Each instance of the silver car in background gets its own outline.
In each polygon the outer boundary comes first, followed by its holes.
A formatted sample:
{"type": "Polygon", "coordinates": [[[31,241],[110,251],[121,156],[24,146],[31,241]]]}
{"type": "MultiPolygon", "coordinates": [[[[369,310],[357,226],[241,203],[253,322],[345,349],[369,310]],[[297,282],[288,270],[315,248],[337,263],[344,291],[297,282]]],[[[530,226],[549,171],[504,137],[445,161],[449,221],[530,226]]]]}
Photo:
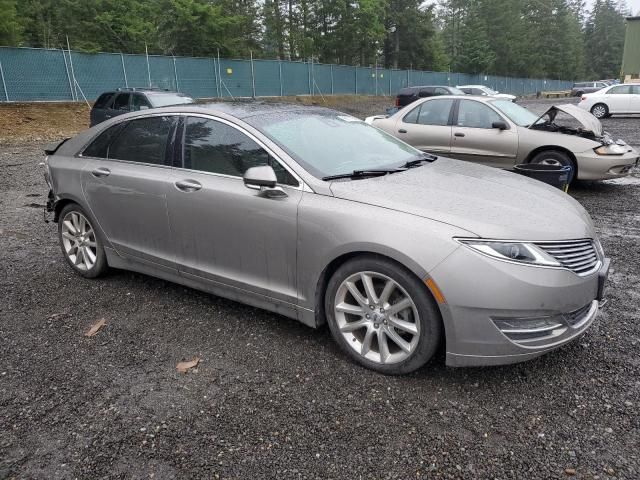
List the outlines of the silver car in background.
{"type": "Polygon", "coordinates": [[[510,101],[488,97],[461,98],[457,96],[443,96],[418,101],[389,116],[380,115],[367,118],[367,122],[389,133],[423,151],[504,169],[512,169],[516,164],[531,163],[565,166],[570,167],[569,182],[576,178],[582,180],[596,180],[617,178],[628,175],[631,169],[638,162],[638,152],[621,140],[614,140],[604,131],[601,123],[591,114],[574,105],[561,105],[553,106],[539,116],[510,101]],[[569,121],[560,121],[560,115],[567,116],[569,121]]]}
{"type": "Polygon", "coordinates": [[[426,363],[441,345],[446,349],[446,363],[455,366],[507,364],[531,359],[577,338],[596,318],[609,265],[587,213],[573,198],[544,184],[506,172],[444,158],[434,158],[351,116],[323,108],[255,104],[166,107],[111,119],[47,150],[44,174],[51,189],[48,208],[57,222],[61,250],[70,267],[85,278],[99,277],[110,267],[145,273],[282,314],[315,328],[327,322],[336,341],[356,362],[389,375],[411,372],[426,363]]]}

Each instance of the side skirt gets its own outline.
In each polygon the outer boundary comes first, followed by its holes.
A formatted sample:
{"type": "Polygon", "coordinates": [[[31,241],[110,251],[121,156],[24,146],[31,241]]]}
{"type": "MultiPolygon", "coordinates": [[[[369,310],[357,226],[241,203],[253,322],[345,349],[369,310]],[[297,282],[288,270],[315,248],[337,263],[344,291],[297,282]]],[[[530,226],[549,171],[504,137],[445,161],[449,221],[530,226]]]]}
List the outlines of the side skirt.
{"type": "Polygon", "coordinates": [[[188,274],[180,274],[177,270],[145,260],[121,256],[113,248],[105,248],[108,265],[113,268],[137,272],[158,278],[245,304],[273,312],[299,321],[308,326],[316,329],[315,315],[306,309],[269,297],[261,295],[242,289],[188,274]]]}

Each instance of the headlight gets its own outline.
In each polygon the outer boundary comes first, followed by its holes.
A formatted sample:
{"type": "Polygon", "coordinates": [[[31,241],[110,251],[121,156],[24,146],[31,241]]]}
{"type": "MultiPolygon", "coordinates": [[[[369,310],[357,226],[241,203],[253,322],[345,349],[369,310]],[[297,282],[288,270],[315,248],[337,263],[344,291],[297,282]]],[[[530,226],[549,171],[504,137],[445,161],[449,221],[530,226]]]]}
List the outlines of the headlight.
{"type": "Polygon", "coordinates": [[[457,240],[476,251],[494,258],[532,265],[545,266],[553,266],[558,267],[562,265],[543,250],[531,243],[513,242],[503,242],[487,240],[462,239],[457,240]]]}
{"type": "Polygon", "coordinates": [[[623,146],[616,144],[612,144],[608,145],[603,145],[594,149],[595,152],[600,155],[622,155],[626,153],[627,149],[623,146]]]}

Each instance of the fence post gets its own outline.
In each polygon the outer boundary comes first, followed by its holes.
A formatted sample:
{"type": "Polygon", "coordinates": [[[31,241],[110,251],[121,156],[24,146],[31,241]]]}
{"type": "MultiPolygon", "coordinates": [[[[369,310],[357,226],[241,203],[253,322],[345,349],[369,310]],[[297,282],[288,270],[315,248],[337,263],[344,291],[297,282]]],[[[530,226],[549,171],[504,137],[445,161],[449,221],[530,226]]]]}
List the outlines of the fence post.
{"type": "Polygon", "coordinates": [[[176,61],[174,56],[172,54],[174,73],[176,87],[176,91],[180,91],[178,78],[177,74],[176,61]]]}
{"type": "Polygon", "coordinates": [[[78,101],[77,88],[77,84],[75,76],[73,64],[72,59],[72,54],[70,49],[70,45],[68,35],[66,38],[67,42],[69,57],[70,68],[71,72],[71,76],[73,79],[73,90],[75,94],[75,96],[74,101],[78,101]]]}
{"type": "Polygon", "coordinates": [[[283,95],[283,88],[282,69],[282,63],[281,59],[278,59],[279,69],[279,75],[280,93],[281,98],[283,95]]]}
{"type": "Polygon", "coordinates": [[[63,49],[61,52],[63,55],[63,60],[65,65],[65,69],[67,74],[71,97],[72,95],[72,101],[74,101],[73,88],[71,77],[69,73],[66,57],[63,49]]]}
{"type": "Polygon", "coordinates": [[[313,93],[311,79],[311,70],[312,66],[313,58],[311,58],[311,62],[307,62],[308,68],[308,75],[309,93],[312,97],[313,95],[313,93]]]}
{"type": "Polygon", "coordinates": [[[1,60],[0,61],[0,77],[1,77],[5,95],[6,101],[9,102],[9,98],[8,94],[5,80],[4,73],[1,60]]]}
{"type": "Polygon", "coordinates": [[[256,98],[255,80],[255,76],[253,58],[252,52],[250,49],[250,65],[251,69],[252,89],[252,98],[256,98]]]}
{"type": "Polygon", "coordinates": [[[331,88],[331,93],[333,96],[334,92],[334,83],[333,68],[333,64],[330,64],[330,70],[331,88]]]}
{"type": "Polygon", "coordinates": [[[123,53],[120,53],[122,66],[124,79],[125,83],[125,87],[128,88],[128,82],[125,65],[123,53]]]}
{"type": "Polygon", "coordinates": [[[357,74],[357,66],[355,66],[354,68],[355,90],[355,95],[359,94],[358,93],[357,74]]]}

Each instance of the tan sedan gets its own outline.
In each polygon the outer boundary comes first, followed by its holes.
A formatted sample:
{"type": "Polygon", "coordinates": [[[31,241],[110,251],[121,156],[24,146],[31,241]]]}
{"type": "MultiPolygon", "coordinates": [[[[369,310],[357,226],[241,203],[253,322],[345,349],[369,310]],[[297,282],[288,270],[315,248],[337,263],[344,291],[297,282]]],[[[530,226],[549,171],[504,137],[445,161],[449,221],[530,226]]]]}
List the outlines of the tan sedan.
{"type": "Polygon", "coordinates": [[[441,96],[416,101],[390,116],[375,116],[366,118],[367,122],[426,152],[510,170],[514,165],[524,163],[537,163],[567,166],[571,168],[570,179],[594,180],[615,178],[627,175],[638,162],[638,152],[621,140],[614,141],[604,130],[599,120],[589,113],[573,105],[563,105],[553,106],[540,116],[508,100],[480,97],[441,96]],[[559,124],[558,113],[572,117],[568,125],[559,124]]]}

